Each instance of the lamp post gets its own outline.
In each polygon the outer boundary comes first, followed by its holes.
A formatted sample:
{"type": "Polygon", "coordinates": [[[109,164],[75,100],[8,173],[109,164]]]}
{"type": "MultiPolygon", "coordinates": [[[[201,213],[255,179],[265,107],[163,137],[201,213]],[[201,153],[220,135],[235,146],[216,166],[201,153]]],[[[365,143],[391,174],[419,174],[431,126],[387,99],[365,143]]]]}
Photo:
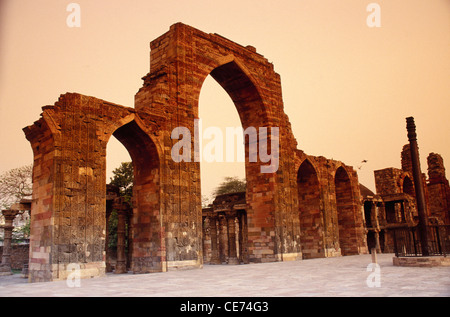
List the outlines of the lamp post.
{"type": "Polygon", "coordinates": [[[427,207],[425,202],[425,198],[423,180],[420,165],[416,129],[415,123],[413,117],[406,118],[407,124],[408,140],[409,138],[411,156],[413,176],[418,211],[419,221],[418,227],[420,235],[422,254],[422,256],[428,256],[429,254],[428,246],[427,225],[427,207]]]}

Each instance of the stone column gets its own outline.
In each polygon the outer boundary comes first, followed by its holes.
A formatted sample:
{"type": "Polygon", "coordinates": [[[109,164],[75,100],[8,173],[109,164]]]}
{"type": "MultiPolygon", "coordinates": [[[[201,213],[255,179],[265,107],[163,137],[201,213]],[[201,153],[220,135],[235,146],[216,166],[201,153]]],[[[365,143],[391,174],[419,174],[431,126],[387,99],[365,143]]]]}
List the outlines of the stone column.
{"type": "Polygon", "coordinates": [[[132,229],[132,220],[133,214],[132,210],[130,210],[127,212],[127,216],[126,218],[127,222],[128,234],[128,248],[127,259],[127,263],[126,268],[127,266],[127,271],[130,270],[131,270],[132,258],[133,243],[132,242],[133,239],[132,234],[133,230],[132,229]]]}
{"type": "Polygon", "coordinates": [[[242,244],[240,252],[242,255],[242,260],[244,264],[248,264],[249,262],[248,249],[248,234],[247,219],[247,215],[245,210],[241,214],[241,224],[240,228],[242,237],[242,244]]]}
{"type": "Polygon", "coordinates": [[[226,215],[227,219],[227,223],[228,241],[228,247],[229,253],[228,264],[233,264],[231,265],[239,264],[239,261],[237,257],[236,242],[235,224],[236,212],[230,212],[226,215]]]}
{"type": "Polygon", "coordinates": [[[11,245],[12,239],[13,221],[19,211],[13,210],[2,210],[2,213],[5,219],[4,232],[4,241],[2,258],[2,262],[0,266],[0,275],[12,275],[11,266],[11,245]]]}
{"type": "Polygon", "coordinates": [[[111,259],[110,250],[108,246],[109,242],[109,219],[112,211],[111,208],[108,208],[108,204],[107,203],[106,212],[106,223],[105,242],[105,267],[106,265],[105,271],[108,272],[112,272],[112,271],[111,262],[110,264],[111,259]]]}
{"type": "Polygon", "coordinates": [[[406,118],[407,124],[407,129],[410,146],[413,174],[415,191],[419,218],[419,222],[418,227],[420,234],[422,253],[423,256],[428,256],[429,254],[428,246],[427,225],[427,209],[423,184],[423,180],[420,165],[416,129],[415,123],[413,117],[406,118]]]}
{"type": "Polygon", "coordinates": [[[217,231],[217,217],[214,215],[210,217],[210,225],[211,245],[211,255],[210,264],[221,264],[221,262],[219,256],[219,251],[217,239],[218,236],[217,231]]]}
{"type": "Polygon", "coordinates": [[[126,230],[125,230],[127,211],[127,205],[121,202],[121,203],[115,205],[116,210],[118,215],[117,234],[117,258],[115,272],[117,274],[127,273],[126,263],[125,244],[125,240],[126,230]]]}
{"type": "Polygon", "coordinates": [[[385,203],[383,202],[377,204],[378,212],[378,224],[381,226],[386,226],[387,222],[386,217],[386,212],[385,203]]]}
{"type": "Polygon", "coordinates": [[[237,212],[238,230],[238,239],[239,253],[239,257],[238,259],[239,263],[243,262],[243,244],[244,246],[243,238],[244,240],[243,231],[243,214],[239,212],[238,214],[237,212]]]}
{"type": "Polygon", "coordinates": [[[380,244],[379,235],[380,229],[376,229],[374,232],[375,239],[376,245],[375,250],[376,248],[376,252],[381,253],[381,249],[380,244]]]}
{"type": "Polygon", "coordinates": [[[219,229],[218,231],[219,235],[219,257],[220,263],[226,262],[227,260],[227,253],[228,249],[227,244],[227,232],[225,232],[225,228],[227,227],[226,221],[226,217],[225,217],[222,212],[218,217],[218,221],[219,229]]]}
{"type": "Polygon", "coordinates": [[[247,229],[246,212],[244,211],[240,211],[238,212],[239,234],[239,262],[241,262],[247,264],[249,263],[248,259],[247,240],[247,229]]]}

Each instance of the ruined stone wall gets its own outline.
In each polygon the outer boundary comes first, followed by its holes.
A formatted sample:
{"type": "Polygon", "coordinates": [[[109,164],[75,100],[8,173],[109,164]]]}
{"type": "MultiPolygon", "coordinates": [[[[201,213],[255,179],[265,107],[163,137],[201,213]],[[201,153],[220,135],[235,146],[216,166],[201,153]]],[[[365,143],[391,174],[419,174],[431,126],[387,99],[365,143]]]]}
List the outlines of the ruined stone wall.
{"type": "Polygon", "coordinates": [[[297,151],[296,160],[299,215],[301,230],[302,249],[305,253],[304,257],[325,257],[355,254],[363,254],[368,252],[364,227],[358,177],[353,168],[338,161],[327,159],[321,156],[317,157],[308,155],[301,151],[297,151]]]}
{"type": "Polygon", "coordinates": [[[378,170],[374,171],[376,190],[377,194],[381,195],[385,195],[401,193],[402,191],[400,184],[401,175],[404,174],[402,170],[394,168],[384,168],[386,169],[378,170]]]}
{"type": "MultiPolygon", "coordinates": [[[[168,32],[151,42],[150,71],[144,78],[144,85],[135,96],[135,106],[137,110],[143,109],[166,116],[169,130],[181,126],[194,132],[194,119],[198,118],[198,103],[201,87],[206,77],[210,74],[228,93],[236,106],[243,128],[252,127],[278,127],[280,131],[279,167],[276,173],[261,173],[261,169],[266,163],[246,161],[247,201],[249,208],[247,212],[249,229],[249,253],[252,262],[263,262],[298,258],[300,254],[297,208],[292,198],[296,190],[296,181],[292,155],[296,146],[296,142],[292,134],[289,121],[283,110],[280,76],[274,72],[273,65],[251,47],[244,47],[216,34],[207,34],[186,25],[179,23],[172,26],[168,32]]],[[[163,165],[168,176],[168,190],[164,190],[165,200],[176,209],[168,211],[167,216],[173,227],[167,228],[172,234],[168,236],[169,242],[181,232],[185,232],[188,237],[200,229],[192,226],[190,220],[200,216],[200,193],[199,164],[195,162],[172,164],[169,157],[165,157],[163,165]],[[170,190],[172,182],[177,182],[185,188],[178,193],[170,190]],[[175,201],[182,201],[181,210],[177,209],[175,201]]],[[[175,143],[168,138],[163,146],[170,147],[175,143]]],[[[245,154],[249,155],[248,141],[245,154]]],[[[192,140],[192,150],[195,144],[192,140]]]]}
{"type": "MultiPolygon", "coordinates": [[[[390,168],[374,171],[377,193],[382,201],[381,205],[382,207],[379,211],[379,227],[384,239],[379,243],[383,243],[383,252],[393,252],[393,237],[391,228],[399,225],[408,226],[415,226],[418,222],[418,215],[417,204],[415,198],[415,191],[412,174],[412,165],[409,144],[402,147],[401,158],[401,163],[402,169],[390,168]]],[[[427,158],[428,176],[428,180],[425,173],[422,174],[423,179],[426,207],[428,224],[450,224],[449,205],[450,207],[449,190],[448,181],[445,176],[445,169],[442,157],[438,154],[431,152],[427,158]]]]}
{"type": "MultiPolygon", "coordinates": [[[[136,192],[140,191],[143,186],[155,186],[159,167],[139,160],[139,157],[147,158],[152,155],[154,161],[158,162],[158,156],[154,143],[151,149],[142,141],[142,135],[151,138],[144,132],[136,133],[137,122],[142,123],[133,109],[112,104],[99,99],[78,94],[69,93],[61,96],[54,106],[47,106],[43,108],[42,118],[33,125],[23,129],[32,146],[34,154],[33,181],[33,194],[30,245],[30,281],[45,281],[65,278],[68,274],[67,265],[71,263],[80,263],[83,276],[98,276],[104,274],[105,209],[106,183],[106,146],[109,139],[114,132],[126,147],[133,144],[129,151],[135,165],[141,173],[136,175],[137,183],[136,192]],[[135,132],[125,137],[124,130],[135,132]]],[[[145,210],[145,197],[137,193],[137,210],[142,211],[136,214],[137,223],[134,234],[138,236],[136,250],[153,239],[157,245],[161,245],[159,222],[149,224],[151,216],[159,218],[158,202],[158,189],[145,190],[147,197],[152,191],[155,196],[148,208],[153,211],[145,210]],[[138,226],[146,226],[145,231],[138,226]],[[157,228],[150,228],[156,224],[157,228]]]]}
{"type": "Polygon", "coordinates": [[[440,220],[439,222],[450,224],[450,189],[448,180],[446,179],[444,163],[441,155],[431,152],[427,158],[428,168],[428,182],[427,184],[428,194],[429,212],[430,216],[440,220]]]}
{"type": "MultiPolygon", "coordinates": [[[[307,155],[296,149],[297,144],[283,108],[280,77],[271,63],[251,46],[244,47],[216,34],[208,34],[177,22],[168,32],[151,42],[150,71],[143,79],[143,85],[135,96],[135,108],[130,108],[74,93],[66,93],[52,106],[43,107],[42,118],[24,130],[34,155],[29,281],[47,281],[65,278],[69,274],[68,265],[74,263],[80,265],[82,277],[101,276],[105,273],[106,145],[112,134],[126,147],[132,159],[134,172],[133,215],[131,222],[132,251],[131,268],[134,273],[158,272],[178,268],[200,268],[203,262],[202,243],[202,223],[199,151],[194,137],[200,91],[205,78],[210,74],[224,89],[234,102],[244,129],[256,128],[256,141],[247,136],[245,144],[247,192],[245,196],[246,214],[239,221],[240,231],[245,232],[245,242],[238,241],[242,247],[245,262],[269,262],[301,259],[301,221],[303,213],[304,245],[310,257],[363,253],[367,251],[364,239],[358,181],[355,170],[341,162],[307,155]],[[178,127],[187,128],[192,137],[188,142],[192,151],[179,163],[172,158],[172,148],[179,140],[171,134],[178,127]],[[316,187],[302,193],[298,186],[306,175],[299,177],[299,168],[307,157],[310,164],[307,185],[316,187]],[[299,214],[299,200],[309,206],[299,214]],[[270,163],[262,159],[263,153],[272,154],[270,163]],[[249,155],[257,154],[257,162],[249,161],[249,155]],[[269,128],[267,136],[260,132],[263,127],[269,128]],[[279,139],[278,152],[274,147],[279,139]],[[311,233],[313,239],[305,243],[311,233]],[[279,136],[273,133],[278,128],[279,136]]],[[[236,236],[231,216],[227,218],[230,236],[236,236]]],[[[233,245],[229,245],[230,253],[234,253],[233,245]]],[[[218,223],[218,228],[225,228],[225,224],[218,223]]]]}
{"type": "MultiPolygon", "coordinates": [[[[24,267],[24,264],[28,263],[29,255],[29,244],[12,244],[11,249],[11,269],[20,270],[24,267]]],[[[0,246],[0,257],[2,256],[3,252],[3,246],[0,246]]]]}
{"type": "MultiPolygon", "coordinates": [[[[401,193],[408,194],[410,198],[404,197],[409,201],[405,211],[408,222],[413,223],[413,219],[417,214],[415,199],[415,192],[412,173],[412,166],[409,145],[409,143],[402,148],[401,157],[401,163],[402,169],[388,168],[374,171],[377,194],[387,199],[401,193]]],[[[428,178],[424,172],[422,175],[423,179],[426,204],[428,217],[434,221],[440,223],[450,223],[449,212],[450,201],[449,198],[449,186],[445,174],[445,169],[442,157],[438,154],[431,152],[427,158],[428,178]]]]}
{"type": "Polygon", "coordinates": [[[32,210],[30,224],[30,258],[29,269],[34,272],[32,280],[39,281],[47,281],[52,279],[52,254],[53,240],[52,242],[54,224],[53,220],[54,188],[53,179],[55,171],[55,157],[56,153],[55,142],[59,142],[57,128],[50,119],[52,110],[50,108],[47,112],[42,114],[42,118],[25,131],[28,139],[31,143],[34,156],[33,169],[33,193],[32,210]]]}

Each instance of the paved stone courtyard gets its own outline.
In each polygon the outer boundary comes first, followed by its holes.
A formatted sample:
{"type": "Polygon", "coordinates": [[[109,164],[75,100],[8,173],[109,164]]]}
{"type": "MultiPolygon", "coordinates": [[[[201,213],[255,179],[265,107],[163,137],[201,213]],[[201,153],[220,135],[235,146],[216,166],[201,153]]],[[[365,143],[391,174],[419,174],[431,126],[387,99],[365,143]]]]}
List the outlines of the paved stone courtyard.
{"type": "Polygon", "coordinates": [[[450,297],[450,267],[397,267],[392,264],[393,254],[378,254],[379,272],[379,288],[376,283],[376,270],[366,269],[371,262],[371,255],[361,255],[321,259],[315,259],[299,261],[241,265],[206,265],[201,269],[137,275],[133,274],[109,274],[105,277],[80,280],[80,287],[69,287],[66,281],[35,283],[29,283],[18,274],[0,277],[0,297],[83,297],[87,296],[100,297],[245,297],[333,297],[337,296],[356,297],[418,297],[450,297]]]}

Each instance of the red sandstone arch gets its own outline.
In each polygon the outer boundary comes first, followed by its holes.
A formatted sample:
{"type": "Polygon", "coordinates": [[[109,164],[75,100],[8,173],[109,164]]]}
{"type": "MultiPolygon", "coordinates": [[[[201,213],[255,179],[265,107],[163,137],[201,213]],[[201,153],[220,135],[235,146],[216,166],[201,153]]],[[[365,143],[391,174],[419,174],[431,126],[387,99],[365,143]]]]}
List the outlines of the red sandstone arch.
{"type": "Polygon", "coordinates": [[[161,232],[160,209],[160,155],[158,143],[153,137],[152,127],[143,123],[132,109],[109,103],[99,99],[78,94],[68,93],[61,96],[54,106],[43,107],[42,118],[33,125],[23,129],[33,148],[34,158],[32,220],[30,258],[30,281],[45,281],[65,278],[69,272],[66,267],[71,263],[79,263],[82,277],[103,275],[105,270],[104,253],[106,208],[105,204],[106,188],[106,144],[113,133],[128,150],[136,167],[136,196],[134,240],[135,251],[133,264],[136,272],[162,271],[164,262],[164,236],[161,232]]]}
{"type": "Polygon", "coordinates": [[[79,263],[82,277],[98,276],[104,274],[105,203],[106,189],[105,178],[106,144],[113,133],[129,151],[136,169],[136,188],[137,206],[135,211],[134,268],[139,272],[162,271],[173,268],[202,267],[201,235],[202,231],[199,162],[174,162],[170,150],[177,141],[170,138],[175,127],[185,127],[194,133],[194,121],[198,116],[198,102],[201,85],[208,74],[217,80],[231,97],[238,111],[243,127],[278,127],[280,134],[278,170],[265,174],[259,168],[267,163],[246,161],[247,191],[248,248],[249,262],[266,262],[298,259],[301,254],[294,152],[298,146],[283,108],[280,76],[275,72],[272,64],[252,47],[245,47],[215,34],[208,34],[177,22],[168,32],[151,42],[150,71],[144,78],[144,83],[135,96],[135,109],[123,107],[96,98],[70,93],[61,96],[54,106],[43,107],[42,118],[24,131],[34,150],[33,199],[32,214],[39,223],[31,232],[30,281],[46,281],[65,278],[69,273],[66,267],[71,263],[79,263]]]}
{"type": "MultiPolygon", "coordinates": [[[[181,23],[171,26],[170,31],[151,42],[150,71],[144,78],[144,85],[137,93],[135,99],[135,110],[161,115],[166,118],[169,131],[178,126],[187,127],[193,135],[194,127],[194,119],[198,119],[198,102],[202,84],[207,76],[211,75],[225,90],[234,102],[244,129],[248,127],[278,127],[280,131],[279,169],[275,173],[262,174],[260,167],[268,164],[259,162],[246,162],[247,195],[248,242],[249,258],[251,262],[274,261],[298,258],[300,254],[299,241],[298,208],[296,204],[296,178],[293,155],[296,145],[287,116],[283,112],[280,78],[266,58],[256,52],[254,48],[242,46],[216,34],[207,34],[181,23]]],[[[195,228],[201,226],[201,213],[199,163],[184,163],[174,164],[167,160],[161,164],[166,167],[169,182],[162,184],[164,192],[169,192],[179,184],[190,189],[180,193],[180,197],[169,195],[166,205],[179,207],[178,201],[182,201],[185,205],[180,207],[183,212],[168,210],[167,215],[173,237],[182,235],[193,237],[198,234],[195,228]],[[195,225],[189,225],[195,219],[195,225]]],[[[184,242],[181,246],[176,238],[168,238],[166,244],[169,249],[176,245],[175,251],[168,259],[177,263],[198,261],[199,257],[184,242]]],[[[186,239],[191,240],[190,244],[201,248],[201,244],[192,239],[186,239]]],[[[166,142],[164,146],[170,148],[175,142],[166,142]]]]}
{"type": "Polygon", "coordinates": [[[357,223],[356,224],[355,205],[355,201],[353,196],[352,185],[348,173],[342,165],[336,170],[335,177],[335,188],[337,211],[337,215],[339,231],[339,242],[342,255],[358,254],[358,249],[356,229],[357,223]]]}
{"type": "Polygon", "coordinates": [[[165,260],[165,254],[161,254],[162,247],[164,244],[164,238],[161,232],[160,191],[160,162],[159,155],[156,144],[149,135],[141,127],[138,120],[134,119],[118,128],[112,134],[122,143],[129,153],[132,160],[134,174],[133,197],[132,238],[132,271],[136,273],[142,273],[156,271],[161,271],[165,260]]]}
{"type": "MultiPolygon", "coordinates": [[[[267,110],[264,106],[264,102],[259,89],[259,85],[243,64],[238,61],[237,59],[227,55],[225,61],[231,60],[223,64],[220,64],[221,61],[214,63],[216,66],[209,71],[200,81],[203,83],[207,75],[211,75],[228,94],[235,105],[244,129],[251,126],[256,127],[261,127],[269,125],[267,110]],[[256,113],[260,114],[257,116],[253,115],[256,113]]],[[[198,105],[198,96],[197,99],[196,97],[198,105]]]]}
{"type": "MultiPolygon", "coordinates": [[[[219,61],[213,65],[219,65],[211,70],[209,74],[227,92],[234,104],[238,113],[243,129],[254,127],[257,128],[270,126],[270,122],[267,113],[268,109],[264,106],[264,102],[259,91],[259,87],[250,73],[237,59],[227,56],[224,60],[232,60],[220,65],[219,61]]],[[[248,204],[258,204],[258,208],[253,208],[247,211],[247,220],[250,227],[261,226],[265,226],[273,228],[275,224],[272,217],[261,206],[262,201],[261,196],[271,190],[267,187],[262,188],[262,184],[275,183],[274,175],[264,174],[261,173],[261,163],[257,162],[250,162],[248,158],[250,150],[249,143],[252,141],[248,135],[244,140],[245,144],[245,170],[247,186],[246,200],[248,204]]],[[[260,244],[261,235],[248,234],[250,244],[260,244]]],[[[270,144],[270,136],[266,143],[270,144]]]]}
{"type": "Polygon", "coordinates": [[[324,256],[324,247],[323,216],[320,207],[320,186],[318,176],[316,170],[312,164],[308,159],[305,159],[298,169],[297,178],[300,226],[301,238],[300,237],[303,258],[315,258],[324,256]]]}

